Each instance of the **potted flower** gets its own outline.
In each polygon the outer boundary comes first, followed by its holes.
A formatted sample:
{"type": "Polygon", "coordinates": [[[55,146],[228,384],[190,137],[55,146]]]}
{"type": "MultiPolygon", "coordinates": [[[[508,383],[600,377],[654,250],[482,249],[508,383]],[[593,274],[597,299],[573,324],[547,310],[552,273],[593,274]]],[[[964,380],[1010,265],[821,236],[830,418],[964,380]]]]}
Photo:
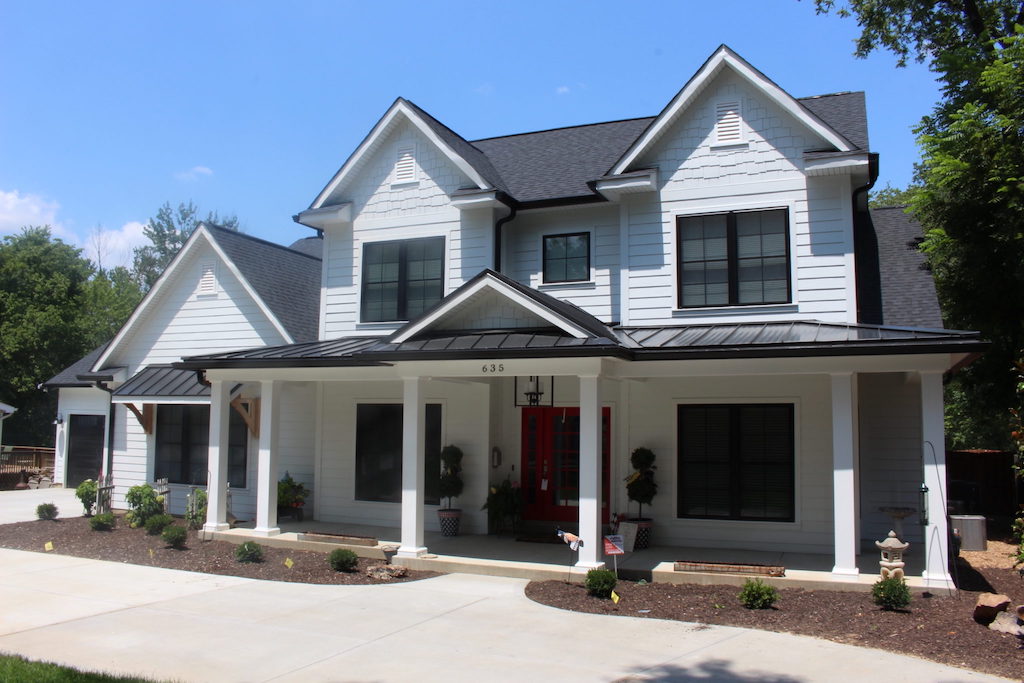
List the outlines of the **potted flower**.
{"type": "Polygon", "coordinates": [[[294,480],[287,471],[285,475],[278,483],[278,498],[277,502],[278,516],[294,516],[301,522],[304,518],[303,508],[306,499],[310,494],[310,490],[303,484],[294,480]]]}
{"type": "Polygon", "coordinates": [[[438,510],[438,516],[443,536],[458,536],[462,511],[451,507],[452,499],[459,496],[463,490],[464,484],[461,478],[461,463],[463,456],[461,449],[453,445],[447,445],[440,452],[441,468],[441,473],[439,485],[439,494],[441,499],[447,499],[446,507],[438,510]]]}
{"type": "Polygon", "coordinates": [[[637,534],[634,545],[635,550],[645,549],[649,547],[653,521],[649,518],[644,518],[642,514],[642,506],[646,504],[650,505],[657,492],[657,485],[654,480],[654,471],[657,467],[653,464],[656,457],[653,451],[644,447],[638,447],[631,453],[630,462],[635,472],[625,479],[628,499],[638,503],[638,517],[628,520],[637,523],[637,534]]]}
{"type": "Polygon", "coordinates": [[[492,533],[499,534],[508,529],[514,533],[518,531],[522,500],[520,483],[511,481],[509,476],[499,484],[491,486],[486,502],[481,509],[488,510],[489,528],[492,533]]]}

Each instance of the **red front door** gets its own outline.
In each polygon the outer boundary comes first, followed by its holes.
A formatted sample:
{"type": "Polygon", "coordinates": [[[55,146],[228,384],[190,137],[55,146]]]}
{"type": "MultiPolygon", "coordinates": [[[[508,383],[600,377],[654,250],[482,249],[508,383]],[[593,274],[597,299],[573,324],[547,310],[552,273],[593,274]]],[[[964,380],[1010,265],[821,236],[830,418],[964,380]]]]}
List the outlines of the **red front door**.
{"type": "MultiPolygon", "coordinates": [[[[522,411],[522,428],[523,516],[524,520],[578,522],[580,457],[579,448],[579,409],[572,407],[524,407],[522,411]]],[[[610,439],[610,408],[603,408],[602,449],[602,522],[608,523],[610,439]]]]}

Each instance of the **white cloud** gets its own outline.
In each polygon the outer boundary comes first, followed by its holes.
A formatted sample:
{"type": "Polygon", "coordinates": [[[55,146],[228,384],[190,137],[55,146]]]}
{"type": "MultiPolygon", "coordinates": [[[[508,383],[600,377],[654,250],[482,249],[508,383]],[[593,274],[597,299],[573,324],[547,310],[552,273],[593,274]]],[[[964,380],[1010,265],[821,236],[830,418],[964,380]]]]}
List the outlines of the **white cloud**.
{"type": "Polygon", "coordinates": [[[555,91],[556,94],[561,95],[567,94],[571,91],[570,86],[562,85],[556,88],[555,91]]]}
{"type": "Polygon", "coordinates": [[[49,225],[54,228],[54,233],[65,232],[56,219],[56,215],[60,207],[59,203],[34,194],[21,194],[18,190],[6,191],[0,189],[0,235],[19,233],[23,227],[49,225]]]}
{"type": "Polygon", "coordinates": [[[83,248],[84,255],[92,261],[108,269],[117,266],[130,266],[135,248],[150,243],[143,233],[145,223],[136,221],[129,221],[116,230],[112,230],[100,228],[94,229],[84,241],[83,248]]]}
{"type": "Polygon", "coordinates": [[[175,180],[176,179],[183,182],[193,182],[204,176],[209,176],[213,175],[213,171],[208,167],[200,165],[197,165],[188,170],[174,173],[175,180]]]}

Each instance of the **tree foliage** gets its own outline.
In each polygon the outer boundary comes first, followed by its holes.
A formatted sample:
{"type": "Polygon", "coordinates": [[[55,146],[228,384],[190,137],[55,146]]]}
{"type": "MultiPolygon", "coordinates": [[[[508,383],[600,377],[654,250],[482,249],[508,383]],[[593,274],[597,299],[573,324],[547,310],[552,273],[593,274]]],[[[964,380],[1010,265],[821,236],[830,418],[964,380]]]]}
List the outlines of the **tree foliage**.
{"type": "Polygon", "coordinates": [[[979,330],[993,345],[984,356],[956,375],[947,392],[947,430],[952,447],[1008,447],[1007,413],[1014,399],[1013,362],[1024,347],[1024,75],[1024,2],[1013,0],[815,0],[818,11],[854,16],[862,30],[854,53],[862,57],[878,49],[892,50],[902,66],[909,59],[927,62],[943,85],[943,97],[917,127],[922,156],[914,184],[921,186],[910,199],[911,212],[925,229],[924,249],[934,276],[947,327],[979,330]]]}
{"type": "Polygon", "coordinates": [[[234,215],[222,217],[216,212],[209,212],[204,220],[200,218],[199,209],[190,201],[186,203],[179,203],[178,208],[173,210],[169,202],[160,207],[155,217],[150,218],[143,231],[152,244],[136,248],[133,253],[132,275],[136,282],[147,291],[151,288],[170,262],[201,222],[212,224],[238,231],[238,219],[234,215]]]}
{"type": "Polygon", "coordinates": [[[880,208],[908,206],[919,188],[917,185],[911,185],[904,189],[895,188],[888,184],[883,189],[870,192],[869,203],[870,208],[880,208]]]}

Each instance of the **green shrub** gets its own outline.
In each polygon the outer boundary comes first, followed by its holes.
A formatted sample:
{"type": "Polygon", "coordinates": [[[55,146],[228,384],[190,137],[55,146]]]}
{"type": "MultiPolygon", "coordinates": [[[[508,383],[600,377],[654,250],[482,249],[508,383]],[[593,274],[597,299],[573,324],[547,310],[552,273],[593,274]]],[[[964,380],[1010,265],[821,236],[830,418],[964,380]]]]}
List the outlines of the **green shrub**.
{"type": "Polygon", "coordinates": [[[176,549],[184,549],[187,539],[187,531],[184,527],[173,525],[163,528],[161,536],[162,540],[169,546],[176,549]]]}
{"type": "Polygon", "coordinates": [[[348,549],[339,548],[332,551],[329,555],[328,560],[330,565],[334,571],[341,572],[350,572],[356,569],[358,561],[358,557],[356,553],[348,549]]]}
{"type": "Polygon", "coordinates": [[[1024,517],[1018,517],[1011,523],[1011,535],[1014,541],[1019,544],[1024,544],[1024,517]]]}
{"type": "Polygon", "coordinates": [[[91,516],[93,511],[93,507],[97,499],[98,489],[96,481],[90,479],[86,479],[76,488],[75,495],[82,503],[84,510],[84,516],[91,516]]]}
{"type": "Polygon", "coordinates": [[[776,589],[759,579],[750,580],[748,579],[744,584],[738,597],[742,605],[748,609],[767,609],[771,608],[778,598],[778,593],[776,589]]]}
{"type": "Polygon", "coordinates": [[[206,521],[207,515],[207,505],[208,499],[207,492],[203,489],[195,489],[189,495],[186,504],[185,522],[188,528],[197,530],[201,528],[206,521]]]}
{"type": "Polygon", "coordinates": [[[112,530],[115,526],[116,521],[113,513],[104,513],[92,517],[89,521],[91,528],[96,531],[107,531],[112,530]]]}
{"type": "Polygon", "coordinates": [[[593,569],[587,572],[585,580],[585,586],[589,594],[593,595],[600,598],[609,598],[617,583],[617,577],[613,571],[605,569],[593,569]]]}
{"type": "Polygon", "coordinates": [[[872,586],[872,595],[874,602],[885,610],[894,610],[903,608],[910,604],[911,597],[909,589],[905,582],[902,578],[891,577],[885,579],[881,579],[872,586]]]}
{"type": "Polygon", "coordinates": [[[172,516],[167,514],[158,514],[147,519],[144,526],[148,535],[159,535],[164,529],[172,524],[174,520],[172,516]]]}
{"type": "Polygon", "coordinates": [[[253,541],[246,541],[239,545],[235,550],[235,557],[238,562],[245,563],[257,563],[262,561],[263,557],[263,548],[257,543],[253,541]]]}
{"type": "Polygon", "coordinates": [[[56,520],[59,514],[59,511],[56,505],[52,503],[42,503],[37,506],[36,511],[37,518],[40,520],[56,520]]]}
{"type": "Polygon", "coordinates": [[[137,528],[144,525],[147,520],[152,516],[164,513],[162,502],[154,489],[148,484],[142,484],[130,488],[125,496],[125,500],[129,507],[129,511],[125,516],[131,528],[137,528]]]}

